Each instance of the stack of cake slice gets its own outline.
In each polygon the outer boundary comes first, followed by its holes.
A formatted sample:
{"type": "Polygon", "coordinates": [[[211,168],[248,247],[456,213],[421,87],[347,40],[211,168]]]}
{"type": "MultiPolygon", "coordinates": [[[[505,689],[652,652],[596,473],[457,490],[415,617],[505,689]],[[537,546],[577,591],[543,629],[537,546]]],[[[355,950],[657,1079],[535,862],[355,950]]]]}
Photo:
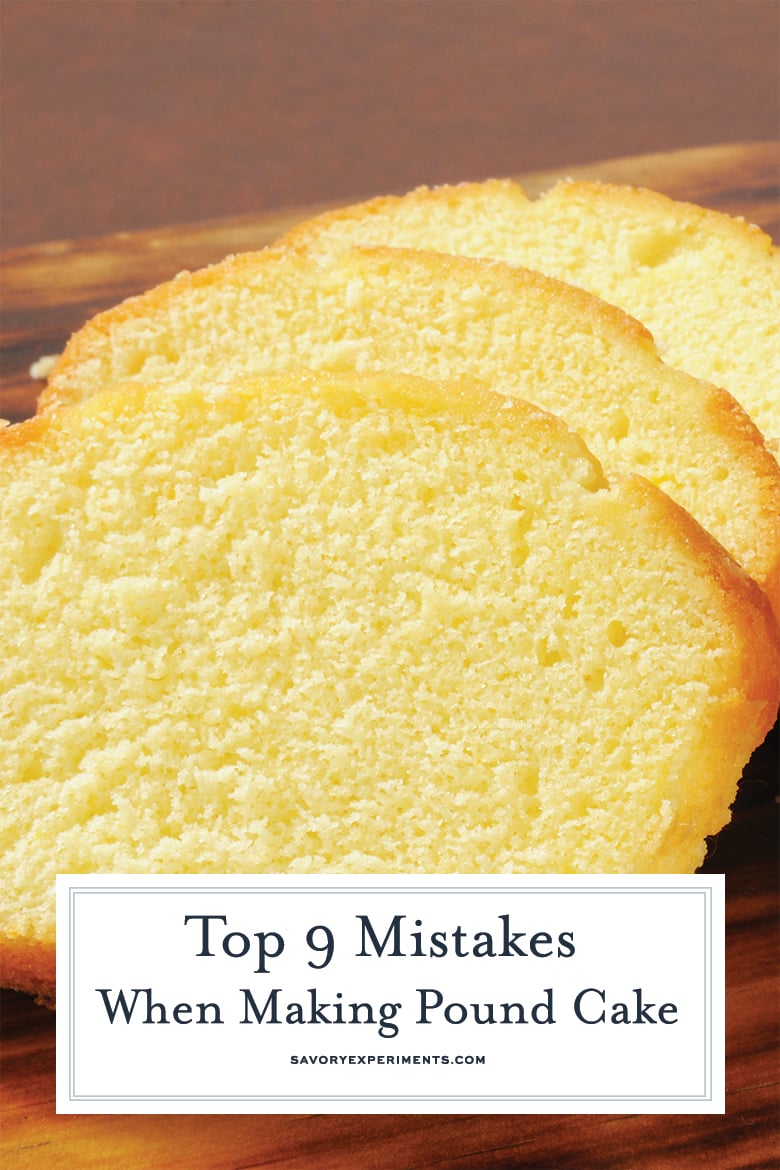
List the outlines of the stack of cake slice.
{"type": "MultiPolygon", "coordinates": [[[[4,617],[2,771],[4,982],[51,998],[54,972],[53,876],[57,872],[326,872],[692,872],[728,815],[742,767],[773,724],[779,699],[780,472],[755,423],[727,392],[663,363],[645,326],[579,287],[503,262],[437,253],[442,238],[334,243],[317,223],[283,245],[177,278],[96,318],[70,339],[35,417],[0,437],[0,585],[4,617]]],[[[361,235],[362,213],[336,220],[361,235]]]]}

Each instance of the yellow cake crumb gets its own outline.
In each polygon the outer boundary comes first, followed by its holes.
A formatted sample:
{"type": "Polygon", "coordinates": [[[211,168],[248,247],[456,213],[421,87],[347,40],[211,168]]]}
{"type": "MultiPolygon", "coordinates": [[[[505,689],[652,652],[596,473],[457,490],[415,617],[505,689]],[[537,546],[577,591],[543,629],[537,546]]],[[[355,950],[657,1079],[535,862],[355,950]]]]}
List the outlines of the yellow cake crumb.
{"type": "Polygon", "coordinates": [[[778,633],[762,593],[688,516],[642,478],[609,483],[585,444],[558,420],[532,406],[465,383],[450,385],[392,375],[290,373],[207,386],[122,386],[0,434],[0,607],[2,611],[0,778],[3,979],[11,985],[51,996],[54,970],[54,876],[57,872],[172,873],[577,873],[690,872],[702,861],[707,836],[725,824],[742,767],[773,721],[778,699],[778,633]]]}

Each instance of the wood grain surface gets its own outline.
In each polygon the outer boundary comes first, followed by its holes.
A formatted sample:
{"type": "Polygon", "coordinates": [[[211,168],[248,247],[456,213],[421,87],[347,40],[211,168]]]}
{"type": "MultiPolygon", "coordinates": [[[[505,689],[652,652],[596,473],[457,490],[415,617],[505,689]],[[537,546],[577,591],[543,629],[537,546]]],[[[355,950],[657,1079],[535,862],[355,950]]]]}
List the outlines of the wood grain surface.
{"type": "Polygon", "coordinates": [[[777,137],[779,6],[774,0],[391,0],[1,0],[0,73],[3,109],[0,227],[1,248],[221,217],[406,190],[418,184],[453,182],[650,151],[777,137]]]}
{"type": "MultiPolygon", "coordinates": [[[[725,1116],[349,1116],[57,1117],[54,1111],[54,1016],[24,996],[8,992],[2,996],[0,1109],[2,1166],[19,1170],[242,1170],[272,1166],[277,1170],[481,1170],[517,1168],[596,1170],[683,1170],[705,1166],[719,1170],[770,1170],[780,1165],[778,1034],[779,1009],[777,784],[778,736],[777,727],[746,769],[731,825],[713,843],[704,871],[727,874],[727,1110],[725,1116]]],[[[156,230],[13,250],[3,256],[0,415],[18,420],[33,412],[37,388],[27,373],[31,360],[56,350],[86,316],[181,270],[219,259],[224,253],[263,245],[315,209],[299,208],[156,230]]],[[[642,184],[748,218],[777,236],[780,219],[777,152],[772,143],[752,143],[618,159],[520,177],[534,194],[565,174],[642,184]]]]}

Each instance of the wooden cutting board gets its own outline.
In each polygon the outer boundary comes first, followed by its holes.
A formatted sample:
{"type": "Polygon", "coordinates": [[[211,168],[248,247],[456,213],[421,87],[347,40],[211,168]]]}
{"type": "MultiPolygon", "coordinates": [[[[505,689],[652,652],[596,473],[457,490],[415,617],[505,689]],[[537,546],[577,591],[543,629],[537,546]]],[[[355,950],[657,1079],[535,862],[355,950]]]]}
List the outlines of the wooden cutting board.
{"type": "MultiPolygon", "coordinates": [[[[718,837],[704,870],[727,874],[727,1111],[725,1116],[423,1116],[141,1117],[57,1116],[54,1111],[54,1016],[25,996],[4,993],[0,1030],[0,1101],[2,1166],[22,1170],[249,1170],[266,1166],[281,1170],[393,1170],[489,1168],[679,1170],[706,1165],[722,1170],[780,1166],[778,1028],[780,1014],[778,937],[777,728],[746,770],[731,825],[718,837]]],[[[88,240],[61,241],[4,253],[1,290],[2,332],[0,339],[0,416],[17,421],[33,413],[38,388],[27,373],[32,360],[57,351],[89,315],[178,272],[220,259],[228,252],[263,246],[321,206],[88,240]]],[[[620,159],[519,177],[530,194],[567,175],[644,185],[733,214],[742,214],[780,240],[780,199],[777,148],[770,143],[728,145],[620,159]]]]}

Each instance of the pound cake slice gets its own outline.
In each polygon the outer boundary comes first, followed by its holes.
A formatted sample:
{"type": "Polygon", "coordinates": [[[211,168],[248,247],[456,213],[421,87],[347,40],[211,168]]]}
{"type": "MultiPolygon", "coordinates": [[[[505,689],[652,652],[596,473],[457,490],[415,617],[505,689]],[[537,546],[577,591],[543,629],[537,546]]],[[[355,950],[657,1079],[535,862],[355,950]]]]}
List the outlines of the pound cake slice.
{"type": "Polygon", "coordinates": [[[8,430],[0,441],[0,481],[2,922],[5,982],[49,996],[54,972],[54,875],[58,872],[509,873],[688,872],[701,863],[707,836],[725,823],[743,764],[771,726],[778,701],[778,632],[763,593],[684,512],[639,476],[608,485],[596,460],[562,422],[525,403],[477,387],[444,385],[393,375],[289,374],[205,388],[124,387],[8,430]]]}
{"type": "Polygon", "coordinates": [[[639,188],[591,182],[563,181],[533,201],[511,180],[493,180],[432,189],[420,188],[402,197],[379,198],[320,216],[292,230],[284,241],[327,251],[353,244],[415,247],[497,259],[535,269],[573,283],[626,310],[648,327],[665,362],[725,388],[741,403],[776,450],[780,441],[780,255],[766,234],[746,221],[639,188]]]}
{"type": "Polygon", "coordinates": [[[43,411],[130,378],[175,384],[234,378],[250,373],[301,366],[326,370],[395,370],[433,379],[476,378],[499,392],[522,397],[566,419],[609,472],[644,474],[690,511],[767,591],[780,611],[780,470],[749,419],[727,393],[663,365],[646,330],[623,312],[568,284],[506,265],[407,249],[352,249],[327,259],[285,249],[243,254],[193,274],[186,273],[93,319],[70,340],[45,393],[43,411]]]}

